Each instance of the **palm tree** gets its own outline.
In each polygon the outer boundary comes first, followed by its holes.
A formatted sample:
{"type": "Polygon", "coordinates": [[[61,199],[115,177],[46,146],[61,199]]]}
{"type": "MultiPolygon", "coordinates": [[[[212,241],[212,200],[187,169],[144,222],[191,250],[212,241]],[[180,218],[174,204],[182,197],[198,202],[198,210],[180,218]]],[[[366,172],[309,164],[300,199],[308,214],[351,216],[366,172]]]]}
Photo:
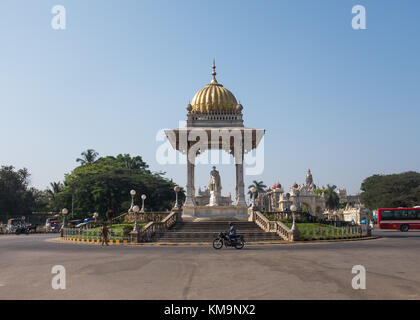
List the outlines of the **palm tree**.
{"type": "Polygon", "coordinates": [[[142,160],[141,156],[132,157],[128,154],[124,154],[124,155],[121,154],[117,156],[118,161],[119,160],[122,161],[127,169],[134,170],[144,169],[148,167],[146,163],[142,160]]]}
{"type": "Polygon", "coordinates": [[[96,159],[99,154],[94,150],[93,149],[89,149],[81,153],[82,158],[77,158],[76,161],[81,163],[81,165],[91,164],[91,163],[95,162],[96,159]]]}
{"type": "MultiPolygon", "coordinates": [[[[267,187],[262,181],[253,180],[253,184],[249,185],[248,188],[249,189],[250,189],[255,186],[257,195],[258,195],[259,192],[263,192],[265,190],[263,189],[267,187]]],[[[248,193],[251,197],[252,193],[251,191],[250,191],[248,193]]]]}
{"type": "Polygon", "coordinates": [[[327,208],[331,210],[337,209],[339,206],[339,197],[336,191],[337,186],[327,184],[327,188],[324,191],[325,203],[327,208]]]}
{"type": "Polygon", "coordinates": [[[50,185],[50,189],[47,189],[47,193],[49,194],[52,200],[55,200],[57,194],[61,192],[64,185],[60,182],[51,182],[50,185]]]}

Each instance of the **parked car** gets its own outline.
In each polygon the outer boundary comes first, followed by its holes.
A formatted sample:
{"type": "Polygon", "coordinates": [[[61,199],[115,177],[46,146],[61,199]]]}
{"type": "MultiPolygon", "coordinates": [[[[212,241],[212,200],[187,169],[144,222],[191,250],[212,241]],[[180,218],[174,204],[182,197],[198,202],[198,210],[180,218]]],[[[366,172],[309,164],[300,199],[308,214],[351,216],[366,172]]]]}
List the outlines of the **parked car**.
{"type": "Polygon", "coordinates": [[[61,226],[61,222],[56,218],[48,218],[46,219],[45,228],[45,232],[59,232],[61,226]]]}
{"type": "Polygon", "coordinates": [[[12,218],[7,221],[6,232],[7,233],[16,233],[19,229],[19,233],[24,229],[26,228],[25,219],[26,218],[23,217],[19,218],[12,218]]]}

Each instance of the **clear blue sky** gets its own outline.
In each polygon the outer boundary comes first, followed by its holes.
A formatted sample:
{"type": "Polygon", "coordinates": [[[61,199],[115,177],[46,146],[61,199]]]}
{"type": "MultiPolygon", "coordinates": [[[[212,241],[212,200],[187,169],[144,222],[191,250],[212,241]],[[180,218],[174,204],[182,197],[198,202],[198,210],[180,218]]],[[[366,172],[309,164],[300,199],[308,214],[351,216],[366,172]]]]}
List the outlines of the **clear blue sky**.
{"type": "MultiPolygon", "coordinates": [[[[154,171],[164,171],[182,186],[187,179],[184,165],[160,166],[155,159],[157,130],[176,127],[185,117],[185,107],[196,91],[209,82],[212,58],[216,58],[218,80],[242,102],[246,126],[266,129],[264,174],[256,177],[246,177],[246,185],[256,178],[270,185],[278,181],[288,188],[295,181],[302,184],[308,167],[312,170],[315,182],[324,185],[329,182],[356,194],[364,177],[377,173],[395,173],[410,170],[420,171],[420,81],[419,37],[420,31],[420,2],[416,0],[394,1],[365,0],[215,1],[182,0],[124,1],[65,0],[43,1],[2,0],[0,4],[0,164],[29,168],[33,185],[44,189],[51,181],[62,180],[76,165],[75,160],[84,149],[93,148],[103,156],[121,153],[141,154],[154,171]],[[51,29],[51,8],[58,3],[67,9],[67,30],[59,31],[51,29]],[[352,7],[357,4],[365,5],[367,12],[367,30],[356,31],[351,28],[352,7]]],[[[222,183],[226,192],[234,190],[233,168],[221,165],[222,183]]],[[[197,185],[206,185],[210,166],[197,167],[197,185]]]]}

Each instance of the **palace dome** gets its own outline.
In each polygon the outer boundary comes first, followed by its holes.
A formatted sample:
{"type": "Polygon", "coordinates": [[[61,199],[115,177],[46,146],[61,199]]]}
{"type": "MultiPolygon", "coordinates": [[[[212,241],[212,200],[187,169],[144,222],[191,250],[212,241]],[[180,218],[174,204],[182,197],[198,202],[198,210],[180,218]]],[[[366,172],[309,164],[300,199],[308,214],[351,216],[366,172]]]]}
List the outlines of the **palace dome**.
{"type": "Polygon", "coordinates": [[[197,92],[194,96],[191,103],[192,107],[192,113],[198,113],[196,112],[206,113],[222,111],[226,111],[234,113],[238,112],[237,107],[238,103],[234,95],[230,91],[223,87],[223,85],[218,83],[215,77],[216,76],[215,67],[213,62],[213,80],[202,89],[197,92]]]}
{"type": "Polygon", "coordinates": [[[279,189],[281,188],[281,184],[279,183],[277,183],[272,186],[272,190],[279,189]]]}

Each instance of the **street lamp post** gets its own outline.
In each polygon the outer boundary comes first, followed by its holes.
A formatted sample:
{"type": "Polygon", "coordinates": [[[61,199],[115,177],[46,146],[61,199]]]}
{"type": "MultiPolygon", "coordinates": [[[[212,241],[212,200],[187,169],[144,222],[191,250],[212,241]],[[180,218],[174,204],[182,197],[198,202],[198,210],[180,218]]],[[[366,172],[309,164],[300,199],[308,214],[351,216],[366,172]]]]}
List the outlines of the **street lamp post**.
{"type": "Polygon", "coordinates": [[[296,230],[295,212],[297,211],[297,208],[295,204],[292,204],[290,208],[292,212],[292,217],[293,221],[291,230],[294,231],[292,230],[296,230]]]}
{"type": "Polygon", "coordinates": [[[136,191],[135,190],[131,190],[130,193],[132,199],[130,208],[130,212],[133,208],[134,204],[134,196],[136,195],[136,191]]]}
{"type": "Polygon", "coordinates": [[[137,232],[139,231],[138,224],[138,214],[140,210],[140,209],[136,204],[132,209],[133,213],[134,211],[135,218],[135,222],[134,226],[133,231],[137,232]]]}
{"type": "Polygon", "coordinates": [[[255,203],[256,191],[257,191],[255,187],[251,187],[250,190],[252,194],[251,199],[252,209],[254,210],[256,207],[255,203]]]}
{"type": "Polygon", "coordinates": [[[175,186],[174,189],[174,190],[176,194],[176,200],[175,205],[174,207],[178,209],[179,209],[178,196],[179,190],[180,192],[180,188],[179,186],[175,186]]]}
{"type": "Polygon", "coordinates": [[[98,212],[95,212],[93,215],[94,221],[95,219],[95,224],[96,224],[98,216],[99,216],[98,212]]]}
{"type": "Polygon", "coordinates": [[[63,237],[64,229],[66,225],[66,215],[68,214],[68,210],[67,208],[63,208],[62,210],[63,220],[63,225],[61,229],[61,237],[63,237]]]}
{"type": "Polygon", "coordinates": [[[292,212],[292,216],[293,220],[291,231],[292,231],[291,236],[291,240],[293,241],[298,240],[299,236],[300,236],[300,232],[297,227],[296,223],[295,214],[297,210],[297,208],[295,204],[292,204],[290,208],[292,212]]]}
{"type": "Polygon", "coordinates": [[[143,212],[145,211],[144,205],[145,199],[148,197],[144,194],[143,193],[141,197],[142,201],[142,206],[140,211],[143,212]]]}
{"type": "Polygon", "coordinates": [[[68,210],[67,208],[63,208],[62,210],[63,220],[63,224],[64,228],[66,224],[65,218],[66,220],[66,215],[68,214],[68,210]]]}

